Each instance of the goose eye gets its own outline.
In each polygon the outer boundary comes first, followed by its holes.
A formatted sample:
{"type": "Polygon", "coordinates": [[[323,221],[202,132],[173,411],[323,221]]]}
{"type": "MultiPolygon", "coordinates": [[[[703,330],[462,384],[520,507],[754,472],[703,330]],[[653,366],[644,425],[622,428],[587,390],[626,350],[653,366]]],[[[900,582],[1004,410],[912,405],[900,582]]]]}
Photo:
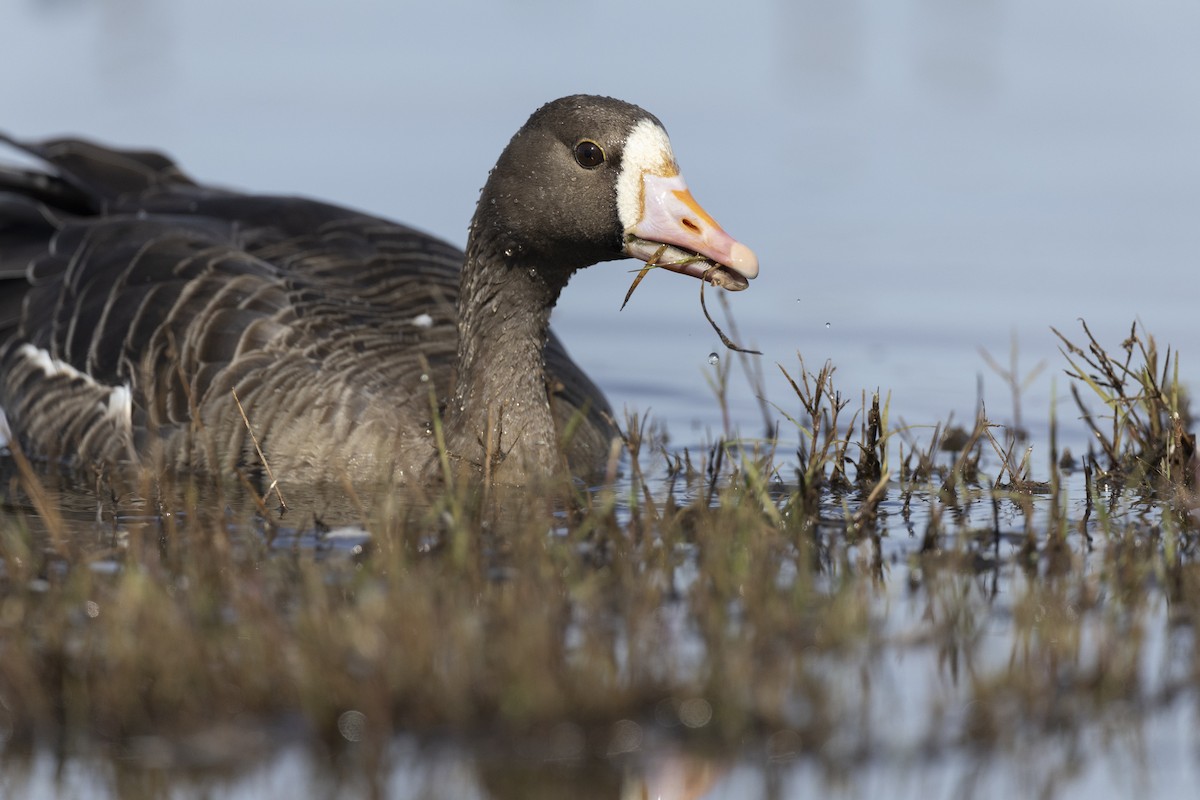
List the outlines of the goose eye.
{"type": "Polygon", "coordinates": [[[584,140],[575,145],[574,154],[577,163],[581,166],[588,169],[593,169],[601,165],[605,161],[605,156],[601,147],[595,142],[588,140],[584,140]]]}

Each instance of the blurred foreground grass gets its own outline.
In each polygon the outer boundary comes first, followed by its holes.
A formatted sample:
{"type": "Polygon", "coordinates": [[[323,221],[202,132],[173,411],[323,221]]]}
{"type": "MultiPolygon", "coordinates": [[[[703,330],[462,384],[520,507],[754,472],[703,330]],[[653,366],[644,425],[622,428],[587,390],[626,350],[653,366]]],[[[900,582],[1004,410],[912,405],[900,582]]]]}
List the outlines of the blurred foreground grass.
{"type": "Polygon", "coordinates": [[[887,400],[863,398],[857,410],[834,389],[832,368],[794,374],[798,452],[779,454],[770,443],[724,440],[702,454],[669,452],[650,426],[629,419],[625,478],[586,492],[571,486],[535,493],[456,486],[433,492],[391,493],[366,505],[354,498],[335,514],[327,493],[287,494],[292,510],[282,518],[235,490],[148,481],[133,494],[61,488],[14,459],[0,529],[0,742],[9,767],[50,751],[62,762],[83,756],[115,764],[115,794],[169,795],[171,784],[130,778],[187,770],[238,771],[292,744],[367,793],[383,793],[397,737],[459,742],[488,754],[478,790],[495,797],[564,796],[629,796],[628,779],[615,778],[657,747],[689,752],[691,771],[709,776],[678,796],[702,796],[716,765],[745,758],[768,767],[807,759],[837,777],[874,758],[1017,752],[1105,731],[1135,735],[1140,720],[1173,703],[1197,701],[1200,591],[1193,428],[1171,358],[1140,330],[1108,352],[1085,331],[1083,346],[1062,338],[1075,399],[1096,438],[1082,458],[1059,452],[1052,424],[1048,453],[1027,457],[1018,431],[1000,429],[980,414],[970,430],[942,426],[920,431],[889,427],[887,400]],[[565,764],[579,782],[556,782],[565,764]]]}

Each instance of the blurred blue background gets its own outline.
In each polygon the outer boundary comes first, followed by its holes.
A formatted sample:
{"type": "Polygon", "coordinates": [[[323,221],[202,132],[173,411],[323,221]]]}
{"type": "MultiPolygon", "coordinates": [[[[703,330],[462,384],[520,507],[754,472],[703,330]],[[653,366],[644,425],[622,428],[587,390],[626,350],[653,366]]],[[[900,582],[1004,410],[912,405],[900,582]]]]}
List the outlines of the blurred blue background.
{"type": "MultiPolygon", "coordinates": [[[[812,370],[831,357],[841,390],[891,389],[893,415],[914,424],[973,414],[980,375],[992,418],[1010,417],[1009,394],[978,353],[981,346],[1005,362],[1015,332],[1024,370],[1045,358],[1051,366],[1025,396],[1025,419],[1035,427],[1050,414],[1050,377],[1062,365],[1049,325],[1074,334],[1081,316],[1114,348],[1136,318],[1183,353],[1183,376],[1194,390],[1200,371],[1194,307],[1200,290],[1200,5],[1191,0],[974,0],[765,0],[580,4],[532,0],[436,3],[191,0],[10,0],[0,6],[0,128],[25,138],[67,133],[167,151],[197,178],[234,187],[317,196],[408,222],[461,245],[480,185],[509,137],[541,102],[573,92],[607,93],[640,104],[664,120],[693,193],[732,234],[758,250],[763,272],[747,292],[728,297],[742,343],[763,349],[769,399],[794,411],[774,363],[794,370],[798,350],[812,370]]],[[[655,273],[619,313],[634,262],[614,262],[577,274],[555,314],[555,328],[618,408],[628,405],[664,418],[676,442],[699,442],[723,425],[707,385],[708,353],[723,349],[698,309],[696,282],[655,273]]],[[[733,416],[747,435],[762,432],[752,395],[734,379],[733,416]]]]}

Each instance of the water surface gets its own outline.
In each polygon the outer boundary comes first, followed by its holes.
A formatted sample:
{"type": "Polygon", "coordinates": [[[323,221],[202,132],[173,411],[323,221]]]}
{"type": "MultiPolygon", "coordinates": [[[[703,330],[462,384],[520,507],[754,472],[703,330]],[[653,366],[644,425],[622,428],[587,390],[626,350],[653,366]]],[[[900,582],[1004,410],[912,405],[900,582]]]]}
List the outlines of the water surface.
{"type": "MultiPolygon", "coordinates": [[[[664,120],[694,194],[729,231],[758,250],[763,272],[748,291],[728,298],[741,343],[761,349],[767,398],[790,414],[797,410],[776,365],[795,373],[799,352],[811,370],[831,358],[843,392],[890,391],[892,420],[916,426],[972,417],[981,398],[997,422],[1013,418],[1011,393],[978,353],[983,347],[1006,366],[1015,340],[1021,373],[1049,364],[1022,394],[1022,414],[1043,465],[1052,395],[1058,397],[1062,444],[1083,452],[1088,439],[1069,402],[1051,325],[1074,334],[1080,317],[1112,348],[1136,320],[1182,353],[1181,377],[1193,391],[1200,376],[1200,356],[1193,352],[1200,209],[1199,5],[1181,0],[1118,2],[987,0],[971,4],[881,0],[647,4],[614,0],[599,10],[535,0],[434,4],[113,0],[21,0],[0,6],[1,127],[22,138],[69,133],[170,152],[194,177],[234,187],[311,195],[407,221],[461,245],[479,187],[507,139],[540,102],[576,91],[610,94],[641,104],[664,120]]],[[[699,448],[732,428],[754,438],[765,428],[754,391],[735,369],[725,417],[711,394],[709,352],[731,361],[699,311],[696,282],[655,274],[619,312],[633,263],[601,264],[576,276],[555,313],[556,331],[617,407],[649,411],[666,426],[673,444],[699,448]]],[[[802,796],[840,784],[850,793],[955,796],[966,787],[983,796],[1024,789],[1020,755],[993,763],[920,758],[897,712],[873,728],[895,745],[840,779],[801,759],[764,770],[764,753],[750,751],[717,776],[707,797],[802,796]]],[[[1177,705],[1149,717],[1135,749],[1150,761],[1091,759],[1074,767],[1070,752],[1035,754],[1062,770],[1062,796],[1125,796],[1144,788],[1179,794],[1198,787],[1190,709],[1177,705]]],[[[229,787],[244,796],[302,792],[309,769],[302,757],[286,750],[229,787]]],[[[446,768],[465,782],[453,796],[484,796],[469,755],[452,749],[429,767],[400,763],[391,786],[399,797],[415,770],[446,768]]],[[[933,655],[895,664],[888,676],[898,709],[925,696],[933,655]]],[[[899,630],[920,621],[897,573],[887,590],[899,630]]],[[[920,529],[921,517],[894,530],[897,564],[920,529]]],[[[31,785],[49,797],[47,766],[38,760],[31,785]]],[[[83,765],[73,792],[85,797],[92,782],[83,765]]],[[[799,438],[782,423],[784,451],[799,438]]]]}

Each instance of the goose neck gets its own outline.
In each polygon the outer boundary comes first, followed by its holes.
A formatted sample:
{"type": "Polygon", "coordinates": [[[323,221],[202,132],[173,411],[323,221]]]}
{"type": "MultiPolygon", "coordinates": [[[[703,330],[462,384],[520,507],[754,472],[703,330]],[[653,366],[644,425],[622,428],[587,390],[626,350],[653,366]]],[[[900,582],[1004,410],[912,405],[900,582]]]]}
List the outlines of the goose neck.
{"type": "Polygon", "coordinates": [[[547,270],[525,260],[515,248],[484,248],[473,238],[461,276],[457,381],[446,414],[447,429],[451,432],[450,452],[475,465],[494,470],[505,464],[505,471],[529,472],[553,469],[557,451],[557,434],[548,398],[543,352],[548,334],[550,313],[562,287],[547,270]]]}

